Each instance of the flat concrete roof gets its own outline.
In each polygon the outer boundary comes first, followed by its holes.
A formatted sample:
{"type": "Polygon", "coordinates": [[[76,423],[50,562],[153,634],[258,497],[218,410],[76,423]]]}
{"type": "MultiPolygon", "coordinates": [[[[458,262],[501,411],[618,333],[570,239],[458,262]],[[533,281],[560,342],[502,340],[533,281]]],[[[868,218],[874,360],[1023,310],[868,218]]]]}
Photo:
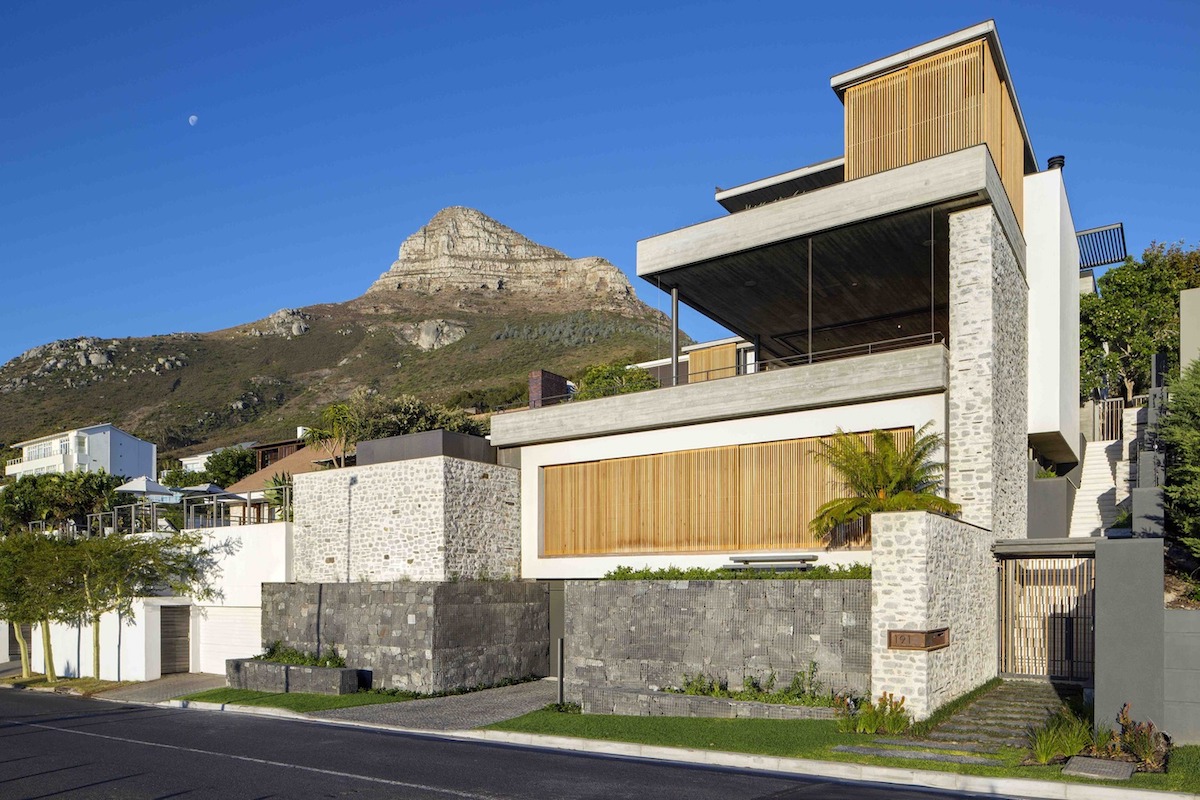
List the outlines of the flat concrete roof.
{"type": "Polygon", "coordinates": [[[993,546],[993,553],[999,557],[1025,557],[1087,555],[1094,555],[1097,538],[1089,537],[1068,537],[1053,539],[1013,539],[997,541],[993,546]]]}
{"type": "Polygon", "coordinates": [[[494,415],[491,420],[491,444],[504,448],[647,430],[655,430],[699,423],[760,416],[825,407],[841,406],[944,392],[948,385],[948,352],[943,345],[937,344],[647,391],[494,415]]]}
{"type": "Polygon", "coordinates": [[[844,180],[844,155],[834,158],[722,190],[718,189],[715,194],[716,201],[731,212],[741,211],[750,206],[779,199],[776,195],[781,191],[787,194],[796,194],[817,189],[844,180]]]}
{"type": "Polygon", "coordinates": [[[842,183],[640,240],[637,245],[637,275],[645,278],[722,257],[909,210],[960,199],[991,203],[995,207],[1023,274],[1025,266],[1025,240],[987,146],[982,144],[947,154],[842,183]]]}
{"type": "Polygon", "coordinates": [[[1007,65],[994,20],[985,21],[837,74],[830,79],[831,87],[841,100],[848,88],[926,57],[986,37],[992,50],[1000,77],[1007,86],[1026,147],[1026,157],[1037,171],[1039,166],[1014,87],[1011,73],[1007,65]]]}

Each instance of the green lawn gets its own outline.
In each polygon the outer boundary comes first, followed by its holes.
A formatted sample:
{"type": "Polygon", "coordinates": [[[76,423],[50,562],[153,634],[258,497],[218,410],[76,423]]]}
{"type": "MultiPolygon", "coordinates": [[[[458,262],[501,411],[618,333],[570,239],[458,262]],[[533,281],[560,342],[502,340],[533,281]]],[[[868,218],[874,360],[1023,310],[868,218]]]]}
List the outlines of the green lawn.
{"type": "MultiPolygon", "coordinates": [[[[979,766],[905,760],[833,752],[832,747],[839,744],[871,745],[873,737],[838,733],[835,722],[824,720],[771,720],[656,717],[634,717],[570,714],[542,710],[490,726],[491,730],[519,732],[777,756],[851,762],[887,766],[956,772],[986,776],[1089,782],[1062,776],[1061,767],[1019,766],[1026,753],[1022,749],[1008,748],[1002,754],[1004,766],[979,766]]],[[[1200,746],[1176,747],[1171,757],[1169,774],[1163,775],[1136,775],[1125,787],[1200,792],[1200,746]]]]}
{"type": "Polygon", "coordinates": [[[367,692],[344,695],[328,695],[297,693],[277,694],[257,691],[226,688],[220,688],[183,696],[179,700],[250,706],[282,708],[302,713],[385,703],[402,702],[412,698],[367,692]]]}

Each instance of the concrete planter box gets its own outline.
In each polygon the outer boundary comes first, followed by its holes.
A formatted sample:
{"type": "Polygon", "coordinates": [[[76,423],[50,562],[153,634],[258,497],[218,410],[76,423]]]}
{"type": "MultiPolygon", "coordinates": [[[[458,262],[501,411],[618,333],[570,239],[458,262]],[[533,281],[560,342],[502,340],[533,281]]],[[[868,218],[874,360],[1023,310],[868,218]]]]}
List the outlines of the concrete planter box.
{"type": "Polygon", "coordinates": [[[610,714],[629,716],[655,716],[766,719],[834,719],[836,715],[834,708],[762,703],[630,688],[590,687],[583,690],[583,713],[610,714]]]}
{"type": "Polygon", "coordinates": [[[226,661],[227,684],[231,688],[277,693],[307,693],[331,695],[355,694],[363,686],[369,687],[371,683],[370,671],[364,671],[348,668],[331,668],[287,665],[251,659],[231,659],[226,661]]]}

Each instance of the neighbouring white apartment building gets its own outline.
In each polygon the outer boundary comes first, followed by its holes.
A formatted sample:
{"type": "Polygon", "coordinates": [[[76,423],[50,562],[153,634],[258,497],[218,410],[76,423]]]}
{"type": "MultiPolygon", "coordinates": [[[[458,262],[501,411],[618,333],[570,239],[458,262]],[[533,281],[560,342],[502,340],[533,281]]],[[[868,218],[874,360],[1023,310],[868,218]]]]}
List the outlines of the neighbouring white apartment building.
{"type": "Polygon", "coordinates": [[[131,478],[154,475],[157,458],[157,448],[155,444],[142,440],[108,423],[103,423],[40,437],[12,445],[22,451],[21,457],[9,460],[5,467],[5,476],[15,478],[31,475],[77,471],[89,472],[103,470],[112,474],[131,478]]]}

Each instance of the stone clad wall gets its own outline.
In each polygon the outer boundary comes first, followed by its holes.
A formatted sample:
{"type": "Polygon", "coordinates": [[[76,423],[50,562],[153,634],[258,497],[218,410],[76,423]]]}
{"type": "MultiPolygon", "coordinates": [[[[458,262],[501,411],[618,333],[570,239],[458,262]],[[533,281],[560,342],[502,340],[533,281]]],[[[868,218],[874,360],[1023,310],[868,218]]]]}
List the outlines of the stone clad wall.
{"type": "Polygon", "coordinates": [[[993,530],[997,539],[1025,537],[1027,506],[1025,475],[1028,418],[1027,375],[1028,289],[1012,249],[991,206],[982,206],[950,215],[950,379],[947,429],[948,465],[947,481],[950,498],[963,506],[962,519],[993,530]]]}
{"type": "Polygon", "coordinates": [[[778,685],[785,686],[814,660],[818,666],[818,679],[829,689],[865,694],[871,686],[870,631],[870,581],[733,580],[729,581],[568,581],[565,586],[565,674],[568,699],[584,703],[586,712],[594,690],[617,687],[641,689],[682,684],[685,673],[703,673],[739,688],[746,677],[766,678],[774,671],[778,685]]]}
{"type": "Polygon", "coordinates": [[[377,581],[407,580],[422,581],[517,577],[519,573],[519,540],[518,469],[442,456],[430,457],[295,475],[294,576],[300,582],[377,581]]]}
{"type": "Polygon", "coordinates": [[[400,581],[376,583],[264,584],[262,632],[264,647],[275,641],[306,652],[319,652],[333,647],[345,657],[349,668],[372,671],[373,686],[432,693],[549,673],[549,586],[531,582],[502,581],[442,583],[400,581]]]}
{"type": "Polygon", "coordinates": [[[906,698],[906,706],[917,719],[924,718],[941,705],[997,675],[996,624],[997,594],[995,562],[990,551],[994,538],[990,531],[947,517],[920,512],[897,512],[872,515],[872,695],[887,691],[906,698]],[[950,627],[950,647],[928,652],[888,649],[887,630],[928,630],[942,627],[950,627]]]}

